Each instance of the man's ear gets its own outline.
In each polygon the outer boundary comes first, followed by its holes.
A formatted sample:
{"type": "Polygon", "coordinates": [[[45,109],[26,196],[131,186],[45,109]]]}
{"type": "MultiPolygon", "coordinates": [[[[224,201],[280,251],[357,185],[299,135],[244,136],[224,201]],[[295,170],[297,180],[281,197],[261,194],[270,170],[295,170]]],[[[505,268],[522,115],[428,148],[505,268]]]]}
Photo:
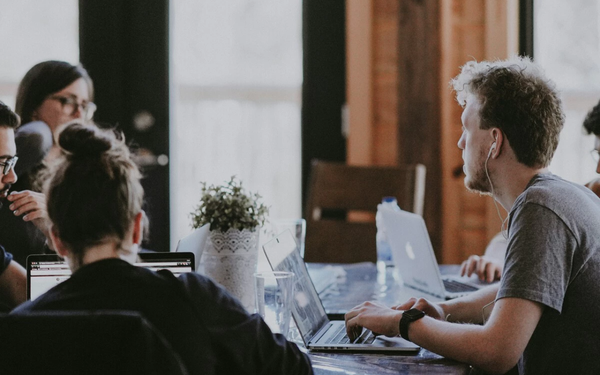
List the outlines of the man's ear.
{"type": "Polygon", "coordinates": [[[496,128],[492,128],[491,134],[493,139],[493,142],[491,147],[490,148],[489,155],[493,158],[497,158],[501,153],[504,140],[504,135],[502,131],[500,129],[496,128]]]}
{"type": "Polygon", "coordinates": [[[55,250],[57,254],[64,258],[64,257],[68,255],[69,253],[68,249],[60,239],[58,235],[58,231],[54,225],[52,225],[51,224],[49,233],[51,241],[55,250]]]}
{"type": "Polygon", "coordinates": [[[142,211],[135,216],[134,220],[133,235],[132,242],[139,245],[141,244],[143,237],[143,224],[144,212],[142,211]]]}

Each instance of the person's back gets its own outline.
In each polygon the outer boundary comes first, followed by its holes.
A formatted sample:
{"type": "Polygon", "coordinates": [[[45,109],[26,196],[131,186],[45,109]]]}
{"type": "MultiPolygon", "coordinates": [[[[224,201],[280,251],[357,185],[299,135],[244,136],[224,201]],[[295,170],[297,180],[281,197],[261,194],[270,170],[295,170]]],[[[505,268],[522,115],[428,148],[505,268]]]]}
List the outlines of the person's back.
{"type": "Polygon", "coordinates": [[[248,315],[240,304],[223,289],[207,278],[196,274],[183,274],[179,280],[167,271],[154,272],[134,266],[120,259],[105,259],[82,267],[67,280],[34,301],[25,304],[14,310],[12,314],[21,314],[33,311],[62,310],[128,310],[140,312],[158,329],[177,351],[191,373],[214,374],[253,373],[308,373],[309,365],[295,345],[287,342],[282,336],[273,334],[258,315],[248,315]],[[284,356],[283,347],[295,356],[284,356]],[[261,346],[262,355],[255,350],[261,346]]]}
{"type": "Polygon", "coordinates": [[[59,255],[63,256],[73,272],[71,277],[35,300],[27,303],[14,310],[12,314],[24,314],[31,311],[62,310],[129,310],[141,313],[173,346],[190,372],[204,374],[259,373],[312,374],[309,357],[281,335],[273,334],[260,316],[248,314],[237,300],[205,277],[192,273],[175,278],[168,270],[154,272],[131,264],[137,255],[143,230],[143,190],[140,183],[141,175],[131,159],[123,140],[117,141],[113,134],[78,124],[66,126],[59,138],[62,154],[50,171],[45,190],[48,200],[48,215],[52,224],[51,238],[59,255]]]}

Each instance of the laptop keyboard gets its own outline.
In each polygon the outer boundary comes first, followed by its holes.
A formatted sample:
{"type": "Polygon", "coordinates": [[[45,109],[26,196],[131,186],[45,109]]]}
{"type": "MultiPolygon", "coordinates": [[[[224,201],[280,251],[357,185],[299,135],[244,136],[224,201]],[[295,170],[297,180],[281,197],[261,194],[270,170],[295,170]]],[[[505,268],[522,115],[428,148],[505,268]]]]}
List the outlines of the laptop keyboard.
{"type": "Polygon", "coordinates": [[[444,286],[447,292],[454,293],[469,292],[478,290],[479,289],[475,287],[467,284],[462,283],[458,281],[449,279],[445,279],[443,280],[444,286]]]}
{"type": "MultiPolygon", "coordinates": [[[[345,326],[341,325],[335,334],[330,337],[325,343],[328,344],[346,344],[350,343],[349,337],[347,336],[345,326]]],[[[368,330],[365,330],[362,335],[355,340],[352,344],[371,344],[375,340],[376,336],[372,334],[372,332],[368,330]]]]}

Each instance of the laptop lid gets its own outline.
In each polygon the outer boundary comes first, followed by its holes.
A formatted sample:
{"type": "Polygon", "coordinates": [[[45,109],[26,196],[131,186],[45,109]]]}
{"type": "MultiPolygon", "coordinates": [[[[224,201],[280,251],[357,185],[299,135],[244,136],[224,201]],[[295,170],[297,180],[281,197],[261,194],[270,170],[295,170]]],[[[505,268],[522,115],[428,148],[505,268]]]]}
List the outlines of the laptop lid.
{"type": "Polygon", "coordinates": [[[263,250],[270,265],[273,271],[285,271],[292,272],[296,275],[294,288],[294,301],[292,309],[292,315],[306,346],[311,341],[316,333],[329,321],[324,308],[310,277],[306,266],[297,249],[297,245],[290,231],[287,230],[263,245],[263,250]]]}
{"type": "Polygon", "coordinates": [[[190,252],[194,254],[196,263],[195,265],[195,269],[198,269],[200,260],[205,247],[206,241],[208,237],[210,225],[206,223],[206,225],[196,229],[188,235],[180,239],[176,248],[175,252],[190,252]]]}
{"type": "Polygon", "coordinates": [[[438,265],[423,218],[416,214],[405,211],[396,211],[385,208],[381,210],[386,234],[391,248],[394,265],[399,271],[405,285],[417,290],[442,298],[446,298],[446,291],[440,274],[438,265]]]}
{"type": "MultiPolygon", "coordinates": [[[[52,254],[34,254],[27,257],[27,300],[34,299],[70,277],[71,271],[64,259],[52,254]]],[[[140,252],[138,255],[138,260],[135,265],[156,271],[162,269],[168,269],[176,276],[186,272],[193,272],[195,269],[195,258],[193,253],[189,252],[172,253],[158,252],[140,252]]]]}
{"type": "MultiPolygon", "coordinates": [[[[343,320],[330,321],[327,316],[321,300],[316,290],[303,260],[299,252],[293,236],[288,229],[262,247],[273,271],[289,271],[294,272],[296,276],[294,300],[292,311],[292,315],[306,347],[310,349],[333,351],[363,351],[367,352],[382,351],[414,352],[419,351],[420,347],[399,337],[391,338],[380,336],[371,343],[353,343],[349,342],[337,343],[330,343],[326,340],[334,335],[339,327],[345,334],[345,325],[343,320]]],[[[368,330],[362,336],[368,335],[372,336],[368,330]]]]}

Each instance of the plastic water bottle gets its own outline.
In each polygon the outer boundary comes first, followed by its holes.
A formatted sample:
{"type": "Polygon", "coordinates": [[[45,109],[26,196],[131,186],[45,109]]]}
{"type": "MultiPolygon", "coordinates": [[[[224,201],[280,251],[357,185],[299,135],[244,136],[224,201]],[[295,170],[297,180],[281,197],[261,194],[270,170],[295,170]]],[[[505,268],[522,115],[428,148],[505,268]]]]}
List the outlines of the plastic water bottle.
{"type": "Polygon", "coordinates": [[[376,238],[377,260],[378,269],[385,269],[386,266],[393,266],[391,247],[390,246],[386,235],[381,212],[382,209],[387,209],[396,211],[400,211],[400,208],[395,197],[384,197],[381,204],[378,207],[376,217],[376,223],[377,229],[376,238]]]}

